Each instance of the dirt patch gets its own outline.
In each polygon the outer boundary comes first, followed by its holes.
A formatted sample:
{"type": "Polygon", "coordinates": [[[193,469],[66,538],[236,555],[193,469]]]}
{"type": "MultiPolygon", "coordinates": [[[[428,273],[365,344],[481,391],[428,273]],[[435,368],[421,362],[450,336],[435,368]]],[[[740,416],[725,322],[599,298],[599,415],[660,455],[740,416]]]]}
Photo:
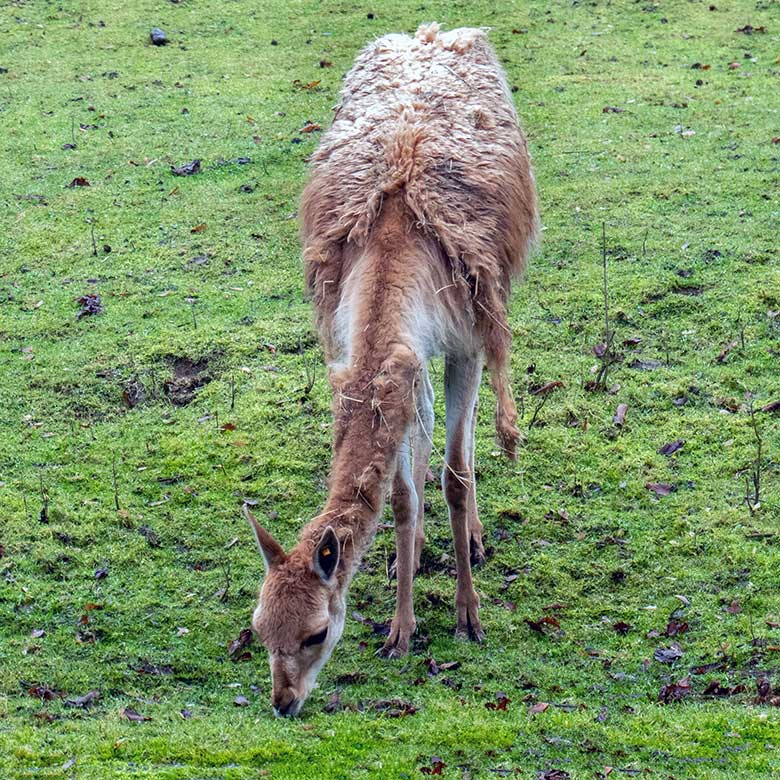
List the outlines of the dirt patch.
{"type": "Polygon", "coordinates": [[[165,393],[172,403],[177,406],[185,406],[193,400],[198,390],[210,382],[212,378],[208,372],[208,360],[204,359],[197,361],[184,357],[177,357],[172,359],[172,376],[164,382],[164,389],[165,393]]]}

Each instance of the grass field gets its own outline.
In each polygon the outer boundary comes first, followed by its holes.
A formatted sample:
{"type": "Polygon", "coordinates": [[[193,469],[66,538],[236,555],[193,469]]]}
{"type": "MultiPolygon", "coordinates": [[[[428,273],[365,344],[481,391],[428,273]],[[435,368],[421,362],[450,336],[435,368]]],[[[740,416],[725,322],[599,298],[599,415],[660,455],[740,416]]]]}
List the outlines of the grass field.
{"type": "MultiPolygon", "coordinates": [[[[4,778],[154,778],[160,780],[471,777],[576,778],[765,778],[780,775],[780,430],[778,412],[760,410],[780,399],[780,102],[780,3],[773,0],[694,2],[487,2],[300,0],[61,3],[19,0],[0,4],[0,131],[2,142],[0,261],[0,775],[4,778]],[[543,244],[512,301],[513,375],[528,441],[514,465],[498,456],[493,439],[490,390],[485,386],[477,442],[478,493],[490,556],[476,577],[488,639],[483,646],[455,642],[451,542],[442,492],[429,485],[426,553],[414,596],[419,628],[413,655],[393,663],[373,657],[395,598],[386,574],[394,534],[383,528],[352,587],[345,635],[299,720],[272,719],[265,651],[253,644],[229,657],[228,646],[248,624],[263,567],[238,508],[244,498],[286,545],[323,502],[331,422],[327,382],[302,285],[295,214],[309,155],[330,114],[343,76],[364,41],[432,19],[446,26],[485,25],[506,69],[534,157],[544,225],[543,244]],[[588,389],[601,362],[592,349],[603,340],[602,225],[606,235],[609,311],[617,362],[608,369],[607,392],[588,389]],[[196,159],[201,172],[177,177],[170,169],[196,159]],[[150,28],[163,27],[170,44],[150,46],[150,28]],[[562,381],[541,407],[534,388],[562,381]],[[745,498],[757,471],[760,507],[745,498]],[[613,421],[619,403],[628,405],[622,426],[613,421]]],[[[440,396],[441,366],[432,367],[440,396]]]]}

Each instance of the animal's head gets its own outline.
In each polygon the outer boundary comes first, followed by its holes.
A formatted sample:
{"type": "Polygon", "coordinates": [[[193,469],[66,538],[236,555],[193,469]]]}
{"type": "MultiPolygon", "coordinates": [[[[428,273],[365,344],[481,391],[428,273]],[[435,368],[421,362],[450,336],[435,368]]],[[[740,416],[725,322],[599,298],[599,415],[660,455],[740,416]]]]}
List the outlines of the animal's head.
{"type": "Polygon", "coordinates": [[[296,716],[314,686],[318,672],[329,658],[343,631],[345,618],[345,589],[340,587],[337,572],[340,556],[339,542],[332,528],[328,526],[314,546],[303,542],[287,554],[270,533],[261,526],[245,505],[242,512],[252,527],[265,563],[266,573],[252,621],[253,632],[268,650],[272,679],[272,702],[275,715],[296,716]]]}

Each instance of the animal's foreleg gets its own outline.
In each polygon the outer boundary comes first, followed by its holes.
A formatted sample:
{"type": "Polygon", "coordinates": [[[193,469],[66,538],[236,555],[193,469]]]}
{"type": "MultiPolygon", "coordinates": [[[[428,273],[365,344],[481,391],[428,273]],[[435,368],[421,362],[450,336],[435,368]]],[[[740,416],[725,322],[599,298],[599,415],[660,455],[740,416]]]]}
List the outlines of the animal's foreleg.
{"type": "Polygon", "coordinates": [[[417,497],[412,477],[410,437],[408,432],[399,451],[395,476],[393,484],[391,501],[395,520],[396,550],[396,607],[388,638],[380,653],[386,657],[394,658],[406,655],[408,651],[411,637],[417,627],[413,609],[412,586],[414,571],[414,539],[417,514],[417,497]]]}

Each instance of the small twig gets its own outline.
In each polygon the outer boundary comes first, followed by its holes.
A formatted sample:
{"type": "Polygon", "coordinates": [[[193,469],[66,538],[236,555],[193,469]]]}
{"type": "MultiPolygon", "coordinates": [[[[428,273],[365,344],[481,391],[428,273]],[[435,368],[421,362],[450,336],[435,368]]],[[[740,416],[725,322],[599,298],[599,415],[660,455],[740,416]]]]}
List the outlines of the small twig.
{"type": "Polygon", "coordinates": [[[532,428],[536,421],[538,415],[548,398],[550,394],[542,394],[540,399],[535,408],[528,426],[529,432],[532,428]]]}
{"type": "Polygon", "coordinates": [[[745,476],[746,487],[745,502],[751,514],[755,514],[760,506],[760,493],[761,487],[763,452],[763,440],[759,430],[756,418],[752,395],[751,395],[748,401],[748,412],[750,416],[751,424],[754,435],[756,447],[756,457],[749,471],[745,476]]]}
{"type": "Polygon", "coordinates": [[[22,498],[24,509],[26,519],[30,519],[30,515],[28,505],[25,488],[23,485],[21,489],[22,494],[22,498]]]}
{"type": "Polygon", "coordinates": [[[195,301],[193,300],[190,305],[191,307],[191,311],[193,326],[194,330],[197,330],[197,323],[195,309],[195,301]]]}
{"type": "Polygon", "coordinates": [[[602,258],[603,280],[604,332],[604,344],[605,348],[602,354],[598,356],[601,361],[601,366],[596,379],[595,384],[596,388],[606,389],[609,367],[614,361],[614,355],[612,349],[613,342],[615,334],[610,330],[608,299],[608,283],[606,237],[606,223],[602,222],[602,258]]]}
{"type": "Polygon", "coordinates": [[[642,243],[642,255],[644,259],[646,256],[646,248],[647,240],[649,232],[649,228],[647,228],[644,235],[642,243]]]}
{"type": "Polygon", "coordinates": [[[118,490],[116,468],[116,458],[114,454],[112,457],[112,480],[113,484],[114,498],[115,508],[117,512],[120,511],[120,507],[118,495],[118,490]]]}
{"type": "Polygon", "coordinates": [[[90,220],[90,231],[92,247],[92,256],[97,258],[97,248],[95,236],[95,227],[93,217],[90,220]]]}
{"type": "Polygon", "coordinates": [[[217,592],[220,603],[226,603],[228,599],[231,582],[231,573],[230,562],[229,561],[220,564],[222,569],[225,580],[225,585],[217,592]]]}
{"type": "Polygon", "coordinates": [[[43,480],[42,473],[39,472],[39,485],[42,507],[39,516],[40,523],[48,523],[48,512],[49,498],[45,490],[43,480]]]}
{"type": "Polygon", "coordinates": [[[605,328],[605,341],[608,341],[610,331],[609,324],[608,301],[608,288],[607,265],[606,234],[606,223],[602,222],[602,253],[603,275],[603,292],[604,306],[605,328]]]}
{"type": "Polygon", "coordinates": [[[235,406],[236,391],[235,376],[231,374],[230,381],[230,411],[233,411],[235,406]]]}
{"type": "Polygon", "coordinates": [[[303,390],[303,398],[308,398],[308,397],[312,390],[316,381],[316,377],[317,359],[307,360],[304,361],[304,365],[306,376],[306,384],[303,390]]]}

